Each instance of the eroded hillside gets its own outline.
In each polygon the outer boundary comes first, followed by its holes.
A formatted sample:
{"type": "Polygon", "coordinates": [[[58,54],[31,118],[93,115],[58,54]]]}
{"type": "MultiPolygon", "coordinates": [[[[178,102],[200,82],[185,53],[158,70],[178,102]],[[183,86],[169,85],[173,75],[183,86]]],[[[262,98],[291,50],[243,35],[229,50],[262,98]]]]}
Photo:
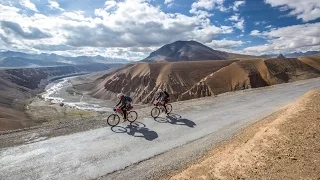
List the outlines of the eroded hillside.
{"type": "Polygon", "coordinates": [[[267,86],[318,77],[320,76],[320,58],[316,56],[297,59],[295,58],[273,59],[256,59],[236,61],[202,61],[180,62],[150,63],[143,63],[131,64],[126,67],[105,75],[93,82],[75,86],[76,89],[85,91],[94,97],[98,98],[115,100],[117,93],[122,92],[129,95],[133,98],[135,103],[145,103],[149,102],[158,88],[166,88],[171,95],[173,100],[184,100],[198,98],[226,92],[267,86]]]}
{"type": "Polygon", "coordinates": [[[141,63],[133,64],[103,76],[92,83],[74,86],[77,89],[83,90],[94,97],[98,98],[116,100],[116,93],[122,92],[128,94],[133,98],[135,103],[140,102],[146,103],[150,101],[158,88],[166,88],[172,95],[172,99],[177,99],[181,92],[185,92],[198,82],[209,74],[229,65],[236,61],[202,61],[198,62],[194,61],[192,62],[152,63],[141,63]]]}
{"type": "Polygon", "coordinates": [[[278,59],[274,59],[258,60],[245,60],[236,62],[218,71],[213,73],[206,77],[196,84],[189,90],[183,93],[179,97],[180,100],[184,100],[202,97],[199,91],[199,89],[203,91],[208,91],[212,94],[219,94],[231,91],[241,90],[251,88],[255,88],[268,86],[277,84],[290,82],[312,78],[319,77],[320,73],[319,69],[315,68],[320,65],[320,58],[314,59],[313,64],[309,65],[298,59],[293,58],[283,59],[278,59]]]}

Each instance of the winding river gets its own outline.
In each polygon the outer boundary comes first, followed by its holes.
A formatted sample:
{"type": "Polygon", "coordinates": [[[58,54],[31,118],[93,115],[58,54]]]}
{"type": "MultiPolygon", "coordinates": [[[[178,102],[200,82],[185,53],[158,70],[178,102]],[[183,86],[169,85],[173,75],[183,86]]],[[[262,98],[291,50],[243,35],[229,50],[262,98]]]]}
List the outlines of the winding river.
{"type": "Polygon", "coordinates": [[[69,77],[61,79],[54,81],[46,86],[45,91],[42,95],[42,96],[45,100],[46,101],[50,101],[54,103],[62,103],[67,106],[83,110],[100,111],[112,111],[113,106],[117,103],[113,101],[112,101],[97,99],[91,97],[87,95],[81,95],[73,93],[68,92],[67,90],[72,87],[71,81],[69,81],[73,78],[77,78],[73,76],[74,77],[69,77]]]}

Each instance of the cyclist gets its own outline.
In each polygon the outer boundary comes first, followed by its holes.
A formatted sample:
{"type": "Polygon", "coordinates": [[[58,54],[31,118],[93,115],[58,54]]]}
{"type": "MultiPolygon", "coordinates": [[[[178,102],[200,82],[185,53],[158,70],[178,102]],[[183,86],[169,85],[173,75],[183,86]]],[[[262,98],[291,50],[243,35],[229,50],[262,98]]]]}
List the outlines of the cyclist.
{"type": "Polygon", "coordinates": [[[118,104],[114,107],[120,106],[118,107],[122,110],[123,114],[123,118],[126,122],[127,118],[127,111],[130,106],[131,106],[132,100],[129,96],[125,96],[123,93],[119,93],[117,96],[117,97],[119,100],[118,104]]]}
{"type": "Polygon", "coordinates": [[[155,99],[162,104],[165,110],[165,112],[168,116],[166,105],[167,101],[168,103],[169,94],[166,90],[158,89],[156,93],[156,97],[155,99]]]}

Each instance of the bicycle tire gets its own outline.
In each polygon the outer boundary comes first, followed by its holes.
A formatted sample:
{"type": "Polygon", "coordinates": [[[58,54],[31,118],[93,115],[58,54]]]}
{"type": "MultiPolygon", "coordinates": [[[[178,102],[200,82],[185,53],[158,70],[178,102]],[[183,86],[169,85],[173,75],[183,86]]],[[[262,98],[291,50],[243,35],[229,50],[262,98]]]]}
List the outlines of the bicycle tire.
{"type": "Polygon", "coordinates": [[[118,125],[120,121],[120,119],[119,115],[115,114],[111,114],[107,119],[107,121],[108,125],[113,127],[118,125]]]}
{"type": "Polygon", "coordinates": [[[127,120],[130,122],[134,122],[138,117],[138,113],[135,111],[129,111],[129,112],[127,116],[127,120]]]}
{"type": "Polygon", "coordinates": [[[170,104],[166,104],[167,114],[168,112],[168,114],[172,112],[172,105],[170,104]]]}
{"type": "Polygon", "coordinates": [[[160,114],[160,109],[158,107],[154,107],[151,111],[151,115],[153,118],[157,118],[160,114]]]}

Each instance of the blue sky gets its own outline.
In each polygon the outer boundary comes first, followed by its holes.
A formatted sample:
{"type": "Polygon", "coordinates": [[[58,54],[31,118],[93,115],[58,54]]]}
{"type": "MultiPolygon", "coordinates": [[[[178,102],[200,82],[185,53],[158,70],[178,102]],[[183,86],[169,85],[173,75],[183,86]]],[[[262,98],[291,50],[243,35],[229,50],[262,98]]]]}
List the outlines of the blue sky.
{"type": "Polygon", "coordinates": [[[0,50],[11,50],[36,53],[54,53],[73,56],[80,55],[98,55],[136,60],[142,59],[154,50],[166,44],[179,40],[196,40],[214,49],[231,52],[259,55],[274,53],[286,53],[299,51],[320,50],[320,0],[245,0],[241,1],[227,0],[83,0],[79,1],[61,0],[0,0],[0,20],[1,24],[0,35],[0,50]]]}

